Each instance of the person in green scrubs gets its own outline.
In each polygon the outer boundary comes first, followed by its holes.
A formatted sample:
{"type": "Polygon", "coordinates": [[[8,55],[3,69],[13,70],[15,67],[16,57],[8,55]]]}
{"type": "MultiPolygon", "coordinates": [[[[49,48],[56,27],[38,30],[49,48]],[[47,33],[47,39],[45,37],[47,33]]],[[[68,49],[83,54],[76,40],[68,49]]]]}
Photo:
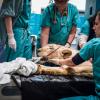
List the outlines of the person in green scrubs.
{"type": "Polygon", "coordinates": [[[41,26],[42,28],[41,33],[39,38],[40,42],[39,40],[40,46],[38,43],[38,47],[42,47],[48,44],[52,44],[53,43],[63,45],[65,45],[69,47],[71,44],[75,36],[76,32],[77,22],[79,17],[79,13],[76,7],[73,5],[67,2],[70,0],[54,0],[54,3],[50,4],[52,5],[47,6],[47,8],[43,11],[42,18],[42,22],[41,26]]]}
{"type": "Polygon", "coordinates": [[[93,16],[88,19],[85,18],[85,21],[81,28],[81,36],[79,38],[79,49],[83,47],[85,43],[92,39],[96,37],[95,33],[93,29],[93,28],[94,23],[96,15],[96,12],[93,16]]]}
{"type": "Polygon", "coordinates": [[[99,11],[96,16],[95,23],[93,27],[94,31],[96,35],[96,38],[93,39],[86,43],[80,51],[79,53],[74,56],[74,57],[63,60],[59,60],[59,61],[55,59],[52,59],[49,61],[55,63],[53,64],[68,65],[70,67],[72,67],[88,60],[91,58],[92,58],[93,70],[93,74],[94,78],[95,86],[96,95],[94,97],[93,95],[87,96],[83,96],[73,97],[63,98],[59,100],[100,100],[100,11],[99,11]]]}
{"type": "Polygon", "coordinates": [[[3,2],[0,12],[0,33],[1,39],[2,41],[0,43],[4,49],[1,50],[5,50],[3,51],[5,52],[0,55],[4,56],[3,54],[5,54],[5,59],[4,61],[10,61],[16,59],[18,57],[25,57],[27,59],[31,59],[32,57],[32,49],[31,45],[30,34],[28,30],[28,25],[29,27],[28,23],[30,16],[31,11],[30,6],[30,0],[3,0],[3,2]]]}

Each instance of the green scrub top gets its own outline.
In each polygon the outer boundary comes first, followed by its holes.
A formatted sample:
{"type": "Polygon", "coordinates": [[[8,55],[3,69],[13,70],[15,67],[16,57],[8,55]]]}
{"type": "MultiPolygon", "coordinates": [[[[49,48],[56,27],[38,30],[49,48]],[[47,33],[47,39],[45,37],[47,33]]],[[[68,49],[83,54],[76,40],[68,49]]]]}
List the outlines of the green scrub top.
{"type": "Polygon", "coordinates": [[[73,5],[68,3],[68,12],[67,16],[66,14],[62,16],[61,15],[59,11],[57,9],[56,12],[54,12],[54,8],[55,4],[52,4],[48,6],[45,10],[43,14],[42,25],[42,27],[50,27],[49,40],[49,41],[47,42],[52,43],[58,44],[65,45],[69,36],[71,29],[73,25],[77,26],[77,22],[79,17],[79,14],[77,8],[73,5]],[[55,17],[55,13],[56,13],[56,24],[54,18],[55,17]]]}
{"type": "Polygon", "coordinates": [[[81,34],[89,36],[89,32],[90,26],[88,20],[85,20],[85,21],[81,28],[81,34]]]}
{"type": "Polygon", "coordinates": [[[30,3],[31,0],[24,0],[22,1],[22,5],[21,10],[19,7],[19,12],[17,13],[18,15],[16,16],[18,16],[17,20],[14,25],[13,28],[23,28],[27,29],[29,24],[29,20],[31,12],[30,3]]]}

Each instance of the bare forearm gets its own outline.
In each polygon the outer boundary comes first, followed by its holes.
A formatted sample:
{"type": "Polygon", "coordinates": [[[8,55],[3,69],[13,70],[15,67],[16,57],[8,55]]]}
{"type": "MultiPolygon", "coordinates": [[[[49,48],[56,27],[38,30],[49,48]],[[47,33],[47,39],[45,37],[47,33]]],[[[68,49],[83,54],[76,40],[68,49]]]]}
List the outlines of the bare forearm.
{"type": "Polygon", "coordinates": [[[68,39],[67,42],[71,44],[75,37],[76,31],[76,26],[73,26],[68,39]]]}
{"type": "Polygon", "coordinates": [[[5,20],[6,30],[8,35],[13,34],[12,21],[12,17],[8,16],[4,18],[6,19],[5,20]]]}
{"type": "Polygon", "coordinates": [[[41,44],[41,48],[42,47],[48,44],[49,32],[50,28],[44,28],[42,29],[41,38],[40,36],[41,42],[40,40],[41,44]]]}
{"type": "Polygon", "coordinates": [[[43,35],[45,34],[41,34],[41,47],[42,47],[48,44],[48,35],[47,34],[43,35]]]}

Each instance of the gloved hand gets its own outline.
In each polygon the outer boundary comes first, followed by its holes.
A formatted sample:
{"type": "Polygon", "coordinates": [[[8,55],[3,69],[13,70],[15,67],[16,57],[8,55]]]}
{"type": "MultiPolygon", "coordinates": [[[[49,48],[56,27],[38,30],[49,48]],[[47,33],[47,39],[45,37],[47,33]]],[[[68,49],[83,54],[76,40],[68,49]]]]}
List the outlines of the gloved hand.
{"type": "Polygon", "coordinates": [[[65,47],[70,48],[72,46],[68,43],[66,43],[65,47]]]}
{"type": "Polygon", "coordinates": [[[81,48],[87,43],[85,42],[83,43],[79,43],[79,47],[81,48]]]}
{"type": "Polygon", "coordinates": [[[14,49],[15,52],[16,50],[16,42],[13,34],[8,34],[8,43],[10,48],[14,49]]]}
{"type": "Polygon", "coordinates": [[[82,48],[86,43],[88,38],[89,37],[85,35],[81,35],[79,39],[79,47],[82,48]]]}

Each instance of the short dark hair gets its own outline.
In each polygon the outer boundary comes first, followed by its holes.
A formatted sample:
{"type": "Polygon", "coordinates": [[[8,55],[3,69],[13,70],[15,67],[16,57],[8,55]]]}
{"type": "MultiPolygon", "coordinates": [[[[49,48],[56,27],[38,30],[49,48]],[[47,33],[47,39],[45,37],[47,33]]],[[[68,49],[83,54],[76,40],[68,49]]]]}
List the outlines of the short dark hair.
{"type": "Polygon", "coordinates": [[[98,16],[100,21],[100,12],[100,11],[98,11],[96,16],[98,16]]]}

